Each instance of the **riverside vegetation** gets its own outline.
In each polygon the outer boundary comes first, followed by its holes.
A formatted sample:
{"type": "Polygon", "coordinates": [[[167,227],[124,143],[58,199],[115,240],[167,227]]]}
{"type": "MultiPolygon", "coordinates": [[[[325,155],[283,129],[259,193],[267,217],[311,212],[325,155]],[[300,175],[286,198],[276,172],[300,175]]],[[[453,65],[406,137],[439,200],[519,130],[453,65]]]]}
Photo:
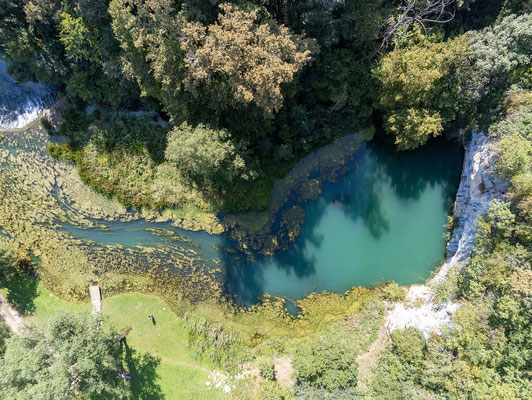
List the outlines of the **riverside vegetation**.
{"type": "MultiPolygon", "coordinates": [[[[0,54],[16,79],[50,81],[68,98],[61,126],[47,126],[51,139],[37,126],[2,134],[0,190],[5,200],[0,205],[0,275],[8,289],[18,274],[34,274],[56,295],[73,302],[85,301],[88,283],[104,282],[104,295],[137,290],[163,297],[190,334],[189,347],[196,357],[230,372],[259,370],[260,379],[239,381],[229,395],[235,398],[368,399],[438,398],[465,399],[530,399],[532,216],[532,4],[527,0],[416,2],[386,1],[279,1],[245,0],[221,2],[153,0],[84,1],[4,0],[0,3],[0,54]],[[461,303],[451,326],[425,340],[415,328],[394,331],[388,339],[379,338],[387,303],[401,300],[405,292],[394,283],[371,289],[355,287],[344,294],[315,293],[295,302],[298,314],[289,314],[284,300],[267,296],[250,308],[239,307],[226,297],[216,268],[206,268],[191,242],[159,247],[92,244],[70,237],[58,223],[72,221],[88,229],[102,219],[133,219],[123,205],[136,208],[139,214],[198,221],[201,228],[218,223],[246,246],[249,232],[260,231],[260,249],[270,252],[278,249],[273,226],[285,202],[270,196],[274,179],[286,175],[301,157],[349,133],[358,132],[346,154],[375,130],[384,129],[400,150],[412,150],[441,135],[466,141],[469,130],[478,128],[498,139],[496,172],[511,185],[505,202],[495,202],[480,220],[473,255],[438,288],[436,299],[461,303]],[[360,364],[377,340],[382,340],[381,353],[370,353],[372,369],[360,364]],[[280,359],[288,359],[294,370],[291,383],[282,375],[280,359]],[[88,190],[63,160],[75,163],[83,180],[107,198],[88,190]],[[130,112],[139,108],[156,110],[155,118],[130,112]],[[251,217],[230,215],[252,210],[251,217]],[[219,211],[230,216],[221,224],[219,211]],[[87,105],[98,105],[87,114],[87,105]]],[[[132,385],[111,385],[117,374],[91,368],[90,355],[79,374],[77,360],[67,355],[82,341],[93,344],[105,353],[106,367],[116,371],[118,359],[104,343],[117,332],[94,329],[90,319],[56,316],[40,339],[35,337],[40,328],[0,344],[1,394],[6,398],[55,398],[54,389],[64,397],[132,397],[132,385]],[[42,344],[34,349],[47,372],[28,364],[34,376],[11,380],[24,357],[30,339],[42,344]],[[71,336],[58,336],[57,327],[68,325],[71,336]]]]}

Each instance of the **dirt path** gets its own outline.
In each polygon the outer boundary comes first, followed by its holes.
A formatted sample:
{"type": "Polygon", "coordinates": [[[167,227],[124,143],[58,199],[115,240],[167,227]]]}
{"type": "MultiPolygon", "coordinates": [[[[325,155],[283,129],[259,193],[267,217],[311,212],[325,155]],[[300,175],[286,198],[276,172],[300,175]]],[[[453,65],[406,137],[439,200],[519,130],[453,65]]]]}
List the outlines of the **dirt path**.
{"type": "Polygon", "coordinates": [[[281,385],[289,387],[294,386],[293,369],[291,359],[287,357],[276,357],[274,361],[274,365],[275,375],[277,380],[281,385]]]}
{"type": "Polygon", "coordinates": [[[0,317],[4,322],[11,332],[16,334],[19,332],[24,321],[20,314],[10,305],[4,297],[0,295],[0,317]]]}
{"type": "Polygon", "coordinates": [[[358,387],[365,388],[367,384],[367,381],[378,361],[381,353],[385,346],[386,339],[388,335],[387,328],[387,324],[388,323],[384,322],[379,329],[377,338],[371,345],[367,353],[362,354],[357,357],[357,361],[359,366],[358,375],[358,387]]]}

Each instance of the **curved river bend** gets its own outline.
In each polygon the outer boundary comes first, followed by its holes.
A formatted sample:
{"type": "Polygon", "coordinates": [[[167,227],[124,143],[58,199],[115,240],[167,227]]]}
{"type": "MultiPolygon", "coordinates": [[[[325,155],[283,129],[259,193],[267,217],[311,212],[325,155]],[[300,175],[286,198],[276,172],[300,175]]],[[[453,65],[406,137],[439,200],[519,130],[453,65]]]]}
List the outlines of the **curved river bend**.
{"type": "Polygon", "coordinates": [[[322,193],[317,200],[302,205],[307,217],[300,235],[288,249],[273,256],[241,253],[235,244],[223,235],[211,235],[204,232],[191,232],[174,227],[167,223],[154,223],[142,221],[104,223],[105,229],[81,229],[71,225],[63,225],[72,236],[100,243],[112,244],[153,246],[170,245],[172,240],[153,233],[158,230],[169,230],[194,242],[196,253],[212,267],[220,267],[224,273],[226,290],[241,304],[252,305],[263,293],[297,299],[313,292],[325,290],[342,292],[356,285],[368,286],[392,280],[404,285],[419,283],[428,278],[433,270],[442,264],[445,254],[445,234],[446,218],[450,213],[460,178],[462,161],[462,147],[456,143],[447,143],[440,140],[416,152],[396,152],[392,146],[375,143],[364,144],[357,152],[340,182],[324,184],[322,193]]]}
{"type": "MultiPolygon", "coordinates": [[[[312,292],[325,290],[341,292],[358,285],[368,286],[391,280],[406,285],[422,282],[442,263],[445,253],[444,235],[447,216],[450,212],[459,183],[463,153],[460,145],[439,140],[415,152],[396,152],[393,147],[373,142],[362,145],[346,168],[347,172],[338,183],[325,183],[319,199],[301,205],[307,215],[299,236],[285,251],[270,257],[239,251],[237,245],[225,236],[183,230],[166,223],[153,223],[138,219],[130,222],[114,222],[98,219],[89,224],[80,222],[75,218],[79,213],[58,195],[57,179],[64,181],[65,167],[51,179],[44,172],[53,170],[57,165],[44,151],[49,138],[38,129],[31,128],[23,133],[6,132],[0,143],[0,177],[5,193],[1,193],[7,201],[21,201],[21,208],[3,208],[15,211],[16,217],[5,215],[3,220],[16,225],[20,217],[29,221],[22,232],[26,232],[43,224],[79,239],[79,245],[89,244],[104,249],[116,244],[131,249],[162,249],[162,263],[173,263],[171,255],[185,252],[192,255],[193,263],[213,270],[221,270],[225,290],[241,304],[251,306],[263,293],[297,300],[312,292]],[[30,187],[40,194],[36,197],[55,203],[55,217],[44,218],[47,208],[23,202],[30,187]],[[34,210],[30,214],[19,215],[29,208],[34,210]]],[[[0,93],[8,94],[0,104],[0,128],[13,127],[38,114],[47,100],[48,92],[41,86],[15,83],[5,72],[4,66],[0,61],[0,93]]],[[[17,234],[13,227],[0,226],[0,234],[10,237],[8,233],[17,234]]]]}

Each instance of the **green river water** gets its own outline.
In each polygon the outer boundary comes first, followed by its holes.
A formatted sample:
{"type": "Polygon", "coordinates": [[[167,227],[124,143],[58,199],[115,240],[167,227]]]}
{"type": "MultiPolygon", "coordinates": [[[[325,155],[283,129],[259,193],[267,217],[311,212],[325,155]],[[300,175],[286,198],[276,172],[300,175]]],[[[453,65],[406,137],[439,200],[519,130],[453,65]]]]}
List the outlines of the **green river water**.
{"type": "Polygon", "coordinates": [[[423,282],[443,262],[445,251],[445,224],[453,204],[460,178],[463,153],[459,144],[440,141],[415,152],[396,152],[392,146],[373,143],[366,144],[356,153],[349,172],[337,183],[324,184],[323,193],[316,201],[304,205],[306,219],[300,236],[288,250],[272,257],[260,257],[252,262],[236,263],[229,258],[225,260],[228,291],[248,305],[261,293],[298,298],[315,291],[327,290],[342,292],[355,285],[369,286],[390,280],[406,285],[423,282]]]}
{"type": "MultiPolygon", "coordinates": [[[[396,152],[394,147],[373,141],[362,145],[347,166],[347,172],[335,183],[324,183],[322,193],[316,200],[301,204],[306,216],[300,235],[285,251],[269,256],[240,251],[238,245],[223,235],[212,235],[205,232],[191,232],[172,226],[170,222],[148,222],[142,219],[121,222],[96,219],[91,224],[79,222],[78,212],[59,196],[57,187],[41,182],[42,178],[31,175],[44,170],[44,165],[52,165],[45,149],[46,138],[43,133],[6,135],[0,146],[4,151],[4,164],[0,163],[7,185],[15,187],[10,200],[20,202],[19,217],[6,215],[9,226],[0,227],[4,234],[18,236],[17,229],[27,232],[39,227],[49,226],[42,233],[49,229],[58,229],[74,239],[66,239],[64,252],[73,246],[97,246],[104,255],[110,246],[118,245],[135,253],[114,249],[112,255],[119,251],[122,257],[145,254],[145,249],[152,249],[153,260],[147,264],[171,269],[176,265],[173,255],[186,254],[194,265],[216,271],[226,292],[242,305],[251,305],[264,293],[296,300],[312,292],[326,290],[341,293],[353,286],[371,286],[390,280],[406,285],[423,282],[442,262],[445,255],[445,227],[459,183],[463,153],[460,144],[439,140],[414,152],[396,152]],[[16,228],[21,216],[29,218],[35,228],[16,228]],[[15,177],[23,165],[33,172],[25,177],[15,177]],[[41,198],[45,192],[48,206],[27,203],[41,198]],[[39,191],[24,200],[28,189],[24,182],[39,191]],[[46,217],[52,201],[57,204],[52,207],[55,217],[46,217]],[[36,210],[27,214],[24,207],[36,210]],[[62,217],[57,207],[65,211],[62,217]],[[55,221],[51,227],[46,220],[55,221]]],[[[121,260],[135,268],[143,268],[134,258],[121,260]]],[[[94,262],[93,269],[106,268],[106,262],[94,262]]],[[[54,262],[62,263],[57,257],[67,257],[66,252],[51,257],[54,262]]],[[[289,198],[286,208],[297,201],[289,198]]]]}
{"type": "MultiPolygon", "coordinates": [[[[3,133],[0,139],[0,193],[9,203],[4,205],[0,232],[4,236],[27,241],[37,246],[53,234],[64,248],[56,256],[52,247],[45,250],[58,265],[76,255],[75,248],[82,246],[98,248],[102,254],[119,254],[126,257],[149,250],[154,257],[150,264],[166,264],[171,269],[177,265],[173,255],[183,254],[193,265],[221,272],[219,276],[227,293],[243,305],[253,304],[263,293],[297,299],[315,291],[327,290],[341,293],[353,286],[369,286],[392,280],[404,285],[422,282],[442,263],[445,255],[445,227],[460,179],[463,153],[460,144],[437,140],[415,152],[397,152],[393,146],[374,141],[361,145],[347,166],[347,171],[337,183],[325,183],[321,194],[316,200],[302,204],[306,217],[299,236],[286,250],[271,256],[240,252],[238,245],[223,235],[211,235],[204,232],[192,232],[177,228],[168,223],[155,223],[132,217],[130,222],[107,221],[102,217],[89,224],[90,212],[84,218],[78,210],[81,201],[92,208],[90,191],[69,175],[72,170],[51,160],[45,149],[50,138],[40,129],[34,127],[20,131],[3,133]],[[76,190],[80,193],[75,207],[64,196],[76,190]]],[[[1,86],[11,88],[17,85],[0,69],[1,86]]],[[[89,255],[84,268],[105,269],[105,262],[92,261],[89,255]]],[[[13,99],[13,107],[28,103],[30,111],[34,108],[32,99],[26,101],[13,99]]],[[[134,259],[124,259],[119,264],[129,263],[134,268],[142,268],[134,259]]],[[[126,217],[134,215],[124,209],[119,214],[126,217]]],[[[297,204],[293,198],[286,203],[286,207],[297,204]]],[[[321,150],[330,155],[329,147],[321,150]]]]}
{"type": "Polygon", "coordinates": [[[223,270],[225,290],[242,305],[252,305],[263,293],[297,299],[316,291],[328,290],[341,293],[353,286],[370,286],[391,280],[403,285],[423,282],[444,261],[446,220],[451,211],[460,178],[463,152],[459,144],[440,141],[413,152],[398,152],[391,146],[373,142],[363,145],[356,153],[347,173],[337,183],[325,183],[319,199],[302,205],[307,217],[300,235],[288,249],[273,256],[249,255],[236,250],[237,245],[222,235],[210,235],[204,232],[191,232],[174,227],[167,223],[153,223],[141,221],[107,223],[105,230],[76,228],[72,226],[66,226],[67,231],[74,236],[100,243],[130,246],[141,245],[146,246],[173,245],[153,233],[154,229],[170,230],[193,241],[195,251],[208,263],[216,259],[216,266],[223,270]]]}

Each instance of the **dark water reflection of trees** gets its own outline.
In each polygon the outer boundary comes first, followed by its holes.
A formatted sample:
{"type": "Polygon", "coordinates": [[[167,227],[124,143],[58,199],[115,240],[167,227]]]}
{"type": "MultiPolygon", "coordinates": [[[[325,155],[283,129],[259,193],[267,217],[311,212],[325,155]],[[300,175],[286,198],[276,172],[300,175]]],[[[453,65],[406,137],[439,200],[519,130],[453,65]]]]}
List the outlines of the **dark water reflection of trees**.
{"type": "MultiPolygon", "coordinates": [[[[316,274],[316,258],[307,254],[307,241],[319,249],[324,239],[323,233],[319,231],[318,227],[330,203],[343,210],[344,216],[355,222],[361,219],[373,237],[378,239],[389,230],[390,220],[382,206],[383,186],[391,187],[395,195],[403,201],[407,202],[419,200],[424,191],[430,186],[441,185],[443,194],[441,206],[446,211],[450,210],[459,181],[462,163],[462,152],[459,144],[439,140],[418,151],[397,153],[392,146],[372,143],[365,145],[358,151],[346,176],[340,182],[323,184],[323,194],[317,200],[305,205],[306,219],[299,237],[287,250],[272,257],[257,256],[256,260],[250,260],[241,255],[225,254],[224,261],[227,276],[226,289],[229,294],[237,297],[239,302],[246,304],[253,304],[264,292],[266,284],[264,274],[265,265],[273,263],[279,268],[288,270],[299,279],[316,274]]],[[[334,273],[333,267],[330,274],[334,273]]]]}

